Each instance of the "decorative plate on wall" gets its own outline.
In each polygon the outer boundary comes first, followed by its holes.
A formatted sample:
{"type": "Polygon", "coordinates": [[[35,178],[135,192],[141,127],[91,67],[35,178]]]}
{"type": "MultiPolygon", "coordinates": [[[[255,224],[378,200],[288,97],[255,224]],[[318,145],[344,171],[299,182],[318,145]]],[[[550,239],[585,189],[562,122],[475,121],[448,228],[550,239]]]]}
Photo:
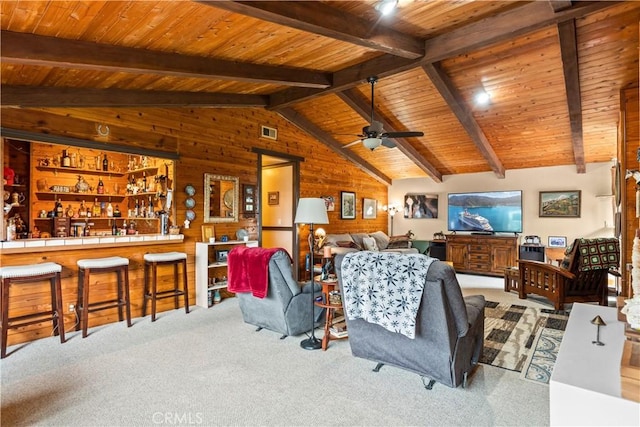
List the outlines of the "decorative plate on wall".
{"type": "Polygon", "coordinates": [[[186,208],[191,209],[195,207],[196,203],[194,199],[190,197],[185,200],[185,207],[188,207],[186,208]]]}
{"type": "Polygon", "coordinates": [[[190,184],[185,186],[185,193],[190,196],[194,196],[196,193],[195,187],[192,185],[190,184]]]}
{"type": "Polygon", "coordinates": [[[193,221],[195,219],[196,215],[194,211],[192,210],[187,210],[186,213],[186,217],[189,221],[193,221]]]}

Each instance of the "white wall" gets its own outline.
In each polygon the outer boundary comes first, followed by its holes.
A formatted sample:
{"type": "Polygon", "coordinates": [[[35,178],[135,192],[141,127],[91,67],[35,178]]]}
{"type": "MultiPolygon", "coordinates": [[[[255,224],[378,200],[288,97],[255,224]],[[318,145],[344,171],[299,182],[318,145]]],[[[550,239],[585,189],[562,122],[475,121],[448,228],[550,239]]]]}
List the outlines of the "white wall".
{"type": "Polygon", "coordinates": [[[398,212],[394,220],[394,234],[399,235],[411,230],[417,239],[431,240],[435,232],[441,231],[447,234],[447,194],[457,192],[516,190],[523,190],[523,235],[539,235],[542,243],[546,245],[548,236],[566,236],[568,244],[578,237],[613,237],[613,197],[595,197],[611,194],[611,163],[593,163],[587,165],[585,174],[577,174],[575,166],[565,166],[512,170],[506,171],[504,179],[498,179],[492,172],[443,176],[443,183],[437,183],[428,178],[421,178],[394,180],[389,190],[389,199],[387,203],[402,206],[405,193],[432,193],[438,195],[438,206],[439,214],[437,219],[404,219],[402,210],[398,212]],[[581,218],[539,218],[539,191],[563,191],[566,190],[581,190],[581,218]]]}

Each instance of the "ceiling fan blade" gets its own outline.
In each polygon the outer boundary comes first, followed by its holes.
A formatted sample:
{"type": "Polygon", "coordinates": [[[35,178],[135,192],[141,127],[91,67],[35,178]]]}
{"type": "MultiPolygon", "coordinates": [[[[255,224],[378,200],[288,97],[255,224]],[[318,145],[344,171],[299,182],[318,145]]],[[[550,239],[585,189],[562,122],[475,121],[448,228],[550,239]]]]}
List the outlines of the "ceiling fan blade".
{"type": "Polygon", "coordinates": [[[382,145],[388,148],[396,148],[396,142],[390,139],[386,138],[382,138],[382,140],[381,145],[382,145]]]}
{"type": "Polygon", "coordinates": [[[357,139],[359,140],[356,140],[347,144],[342,147],[343,149],[346,148],[350,147],[359,143],[361,143],[361,139],[357,139]]]}
{"type": "Polygon", "coordinates": [[[424,136],[424,132],[406,131],[404,132],[387,132],[382,134],[381,137],[386,138],[395,138],[414,137],[419,137],[424,136]]]}

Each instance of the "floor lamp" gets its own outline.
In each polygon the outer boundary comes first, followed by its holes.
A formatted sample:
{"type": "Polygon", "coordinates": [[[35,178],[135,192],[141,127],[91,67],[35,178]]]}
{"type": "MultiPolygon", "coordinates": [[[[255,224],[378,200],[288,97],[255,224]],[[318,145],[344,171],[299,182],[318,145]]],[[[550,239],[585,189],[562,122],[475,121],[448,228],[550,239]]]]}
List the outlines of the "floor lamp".
{"type": "MultiPolygon", "coordinates": [[[[309,224],[310,228],[309,232],[311,236],[314,236],[314,224],[328,224],[328,218],[324,199],[320,198],[301,198],[298,203],[294,222],[297,224],[309,224]]],[[[310,267],[312,295],[311,302],[312,308],[311,323],[312,321],[311,336],[307,339],[303,340],[300,344],[302,348],[309,350],[321,349],[322,341],[315,337],[315,316],[313,315],[315,306],[314,295],[315,284],[314,275],[314,250],[313,243],[310,243],[310,267]]]]}

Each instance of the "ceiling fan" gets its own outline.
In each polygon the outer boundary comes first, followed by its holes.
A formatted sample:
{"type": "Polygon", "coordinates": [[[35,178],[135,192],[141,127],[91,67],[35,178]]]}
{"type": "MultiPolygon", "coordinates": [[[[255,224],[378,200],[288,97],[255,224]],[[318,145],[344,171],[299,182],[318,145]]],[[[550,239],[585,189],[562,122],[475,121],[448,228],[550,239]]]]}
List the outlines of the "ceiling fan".
{"type": "Polygon", "coordinates": [[[343,148],[349,147],[361,142],[364,146],[372,151],[382,145],[389,148],[396,148],[396,143],[389,138],[417,137],[424,136],[423,132],[410,131],[398,132],[385,132],[382,123],[374,120],[374,85],[378,80],[378,76],[372,76],[367,78],[367,82],[371,84],[371,117],[370,124],[364,127],[363,128],[359,139],[343,146],[343,148]]]}

